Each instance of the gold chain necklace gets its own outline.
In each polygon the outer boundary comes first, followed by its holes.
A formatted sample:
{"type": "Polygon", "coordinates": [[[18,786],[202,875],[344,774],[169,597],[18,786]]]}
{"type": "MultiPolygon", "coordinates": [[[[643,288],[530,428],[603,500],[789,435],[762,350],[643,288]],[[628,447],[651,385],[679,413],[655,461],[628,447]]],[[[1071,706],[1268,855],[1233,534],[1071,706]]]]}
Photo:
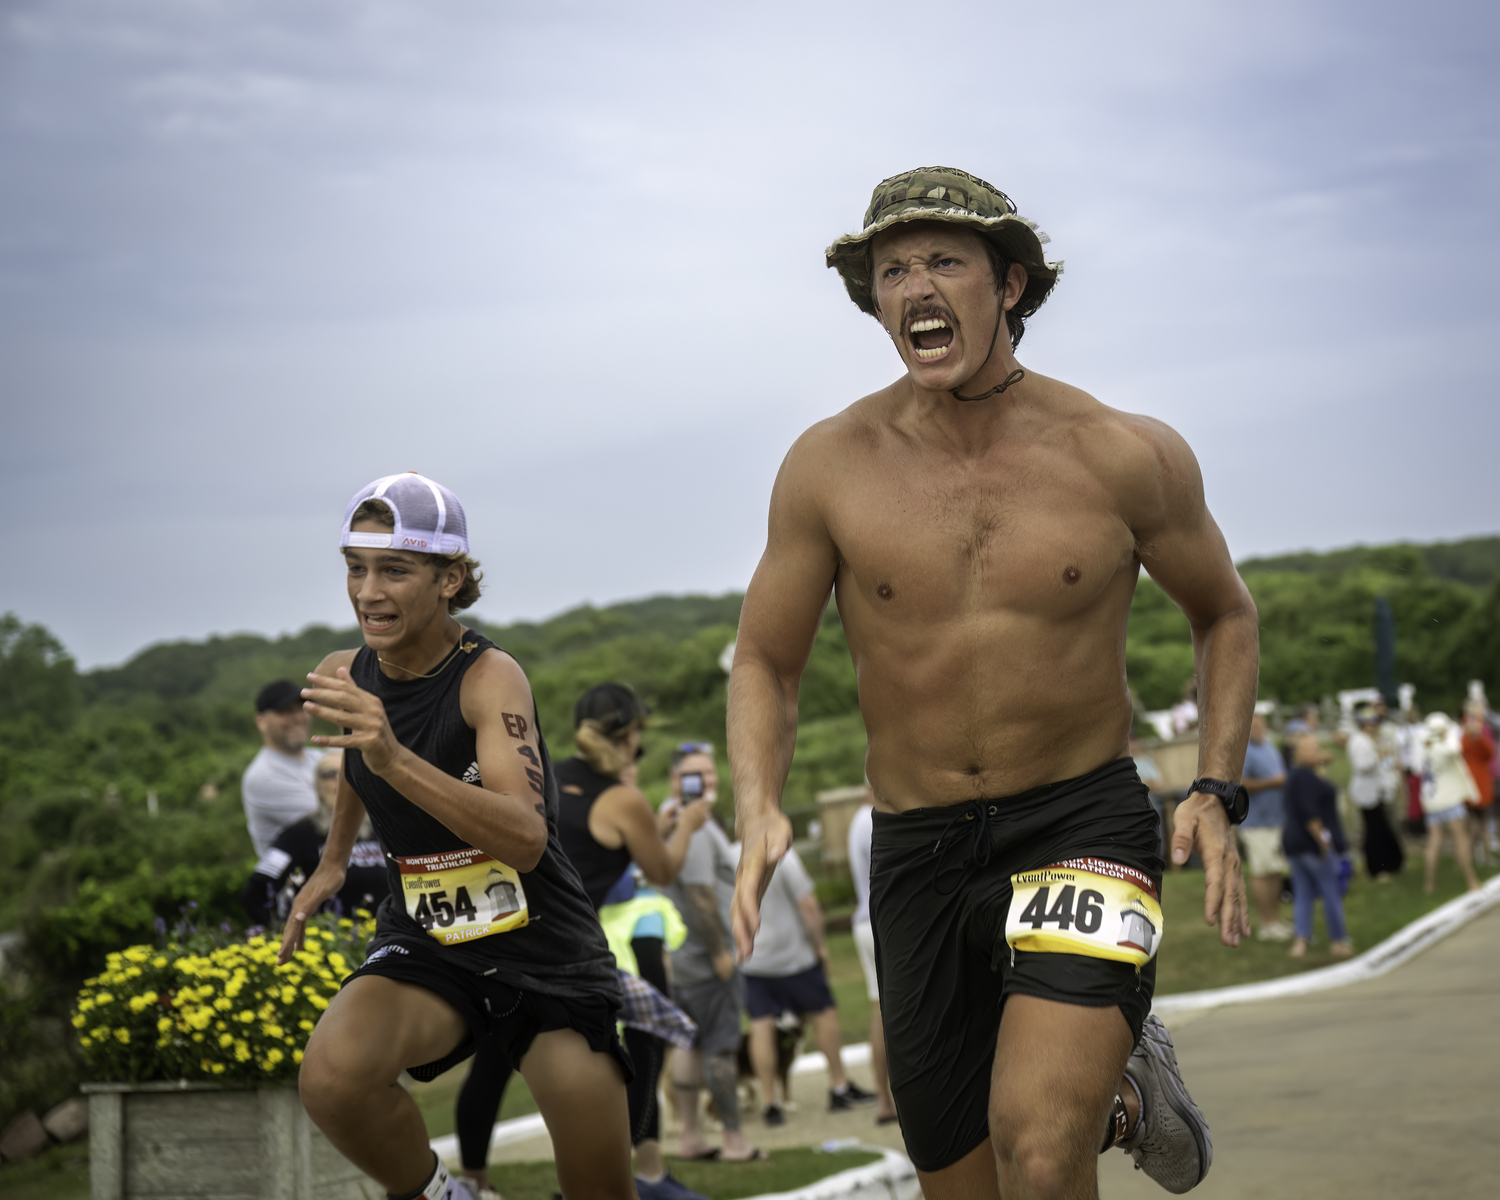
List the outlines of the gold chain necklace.
{"type": "Polygon", "coordinates": [[[459,642],[448,656],[437,668],[426,674],[420,674],[399,664],[386,660],[377,652],[377,660],[381,665],[390,666],[406,673],[416,679],[431,679],[442,673],[447,668],[460,652],[470,653],[477,648],[477,642],[464,642],[461,637],[459,642]]]}

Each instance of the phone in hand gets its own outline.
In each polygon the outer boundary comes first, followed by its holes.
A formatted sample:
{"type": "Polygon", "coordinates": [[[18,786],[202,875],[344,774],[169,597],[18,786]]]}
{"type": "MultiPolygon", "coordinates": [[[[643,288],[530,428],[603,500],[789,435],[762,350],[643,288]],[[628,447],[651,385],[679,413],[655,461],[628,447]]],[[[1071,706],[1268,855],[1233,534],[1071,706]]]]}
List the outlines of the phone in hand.
{"type": "Polygon", "coordinates": [[[689,803],[704,798],[704,777],[701,771],[683,774],[680,780],[683,803],[689,803]]]}

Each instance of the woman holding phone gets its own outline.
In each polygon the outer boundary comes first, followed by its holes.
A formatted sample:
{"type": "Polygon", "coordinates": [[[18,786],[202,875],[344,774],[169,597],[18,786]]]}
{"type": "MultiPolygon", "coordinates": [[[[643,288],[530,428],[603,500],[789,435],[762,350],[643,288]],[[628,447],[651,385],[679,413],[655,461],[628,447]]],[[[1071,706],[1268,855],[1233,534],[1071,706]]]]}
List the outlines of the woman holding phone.
{"type": "MultiPolygon", "coordinates": [[[[648,709],[625,684],[607,683],[588,689],[575,705],[575,755],[553,765],[559,789],[558,833],[564,852],[577,872],[596,911],[607,901],[620,898],[616,889],[634,862],[650,883],[664,887],[674,882],[682,867],[693,833],[703,826],[712,805],[706,800],[665,805],[659,814],[635,784],[635,768],[648,709]]],[[[636,1185],[640,1200],[683,1200],[694,1195],[667,1173],[660,1151],[657,1083],[664,1057],[662,1040],[627,1025],[624,1040],[637,1072],[627,1088],[632,1142],[636,1157],[636,1185]]],[[[465,1127],[481,1131],[485,1149],[508,1072],[497,1081],[493,1068],[481,1076],[477,1066],[459,1099],[458,1122],[461,1138],[465,1127]]],[[[633,942],[640,976],[665,996],[670,996],[661,939],[637,938],[633,942]]],[[[470,1148],[463,1146],[465,1172],[484,1185],[482,1158],[472,1166],[470,1148]]]]}

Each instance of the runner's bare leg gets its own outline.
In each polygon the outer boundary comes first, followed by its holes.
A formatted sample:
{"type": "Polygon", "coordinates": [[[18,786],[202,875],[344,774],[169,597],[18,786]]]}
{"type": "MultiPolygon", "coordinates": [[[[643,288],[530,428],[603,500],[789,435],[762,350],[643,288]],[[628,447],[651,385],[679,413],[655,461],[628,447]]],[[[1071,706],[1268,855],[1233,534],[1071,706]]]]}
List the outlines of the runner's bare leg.
{"type": "Polygon", "coordinates": [[[469,1035],[468,1025],[457,1011],[437,994],[422,987],[377,976],[363,976],[350,982],[331,1002],[309,1039],[299,1078],[299,1093],[309,1116],[340,1153],[393,1194],[406,1194],[424,1185],[431,1176],[434,1161],[424,1120],[412,1096],[398,1084],[403,1069],[435,1061],[454,1051],[469,1035]]]}
{"type": "Polygon", "coordinates": [[[569,1200],[635,1200],[636,1194],[632,1169],[627,1095],[620,1066],[610,1055],[594,1051],[582,1035],[570,1028],[539,1033],[518,1066],[537,1103],[552,1140],[561,1193],[569,1200]]]}
{"type": "Polygon", "coordinates": [[[993,1136],[948,1169],[918,1173],[926,1200],[1097,1200],[1097,1161],[1115,1094],[1124,1096],[1132,1125],[1137,1115],[1134,1092],[1122,1076],[1134,1040],[1119,1008],[1088,1008],[1013,994],[1007,1001],[998,1038],[991,1086],[989,1123],[993,1136]]]}

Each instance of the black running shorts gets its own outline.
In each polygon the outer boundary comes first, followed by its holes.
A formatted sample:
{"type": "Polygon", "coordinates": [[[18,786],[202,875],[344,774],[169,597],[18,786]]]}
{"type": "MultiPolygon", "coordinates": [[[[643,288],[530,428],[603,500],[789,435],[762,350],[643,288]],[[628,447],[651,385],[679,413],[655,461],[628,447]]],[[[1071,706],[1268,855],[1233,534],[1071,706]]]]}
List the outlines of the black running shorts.
{"type": "Polygon", "coordinates": [[[461,1015],[471,1030],[467,1039],[442,1059],[409,1068],[407,1073],[420,1081],[432,1080],[472,1055],[481,1039],[495,1033],[515,1069],[539,1033],[566,1028],[579,1032],[595,1052],[610,1054],[619,1062],[626,1082],[633,1076],[632,1063],[617,1034],[618,1004],[605,993],[565,997],[520,989],[486,975],[476,974],[445,959],[442,948],[428,939],[394,936],[374,939],[364,963],[344,981],[344,985],[363,975],[376,975],[420,986],[439,995],[461,1015]]]}
{"type": "Polygon", "coordinates": [[[1067,952],[1070,924],[1104,944],[1103,953],[1153,954],[1160,937],[1160,834],[1158,820],[1131,759],[1122,757],[1084,776],[998,799],[874,816],[870,902],[890,1079],[909,1156],[919,1169],[932,1172],[952,1165],[987,1138],[990,1079],[1004,998],[1019,993],[1089,1007],[1119,1006],[1137,1040],[1150,1006],[1156,977],[1154,956],[1142,965],[1067,952]],[[1013,876],[1026,874],[1021,905],[1011,919],[1014,940],[1035,947],[1027,950],[1006,942],[1013,876]],[[1087,867],[1086,872],[1048,874],[1043,869],[1056,864],[1087,867]]]}

